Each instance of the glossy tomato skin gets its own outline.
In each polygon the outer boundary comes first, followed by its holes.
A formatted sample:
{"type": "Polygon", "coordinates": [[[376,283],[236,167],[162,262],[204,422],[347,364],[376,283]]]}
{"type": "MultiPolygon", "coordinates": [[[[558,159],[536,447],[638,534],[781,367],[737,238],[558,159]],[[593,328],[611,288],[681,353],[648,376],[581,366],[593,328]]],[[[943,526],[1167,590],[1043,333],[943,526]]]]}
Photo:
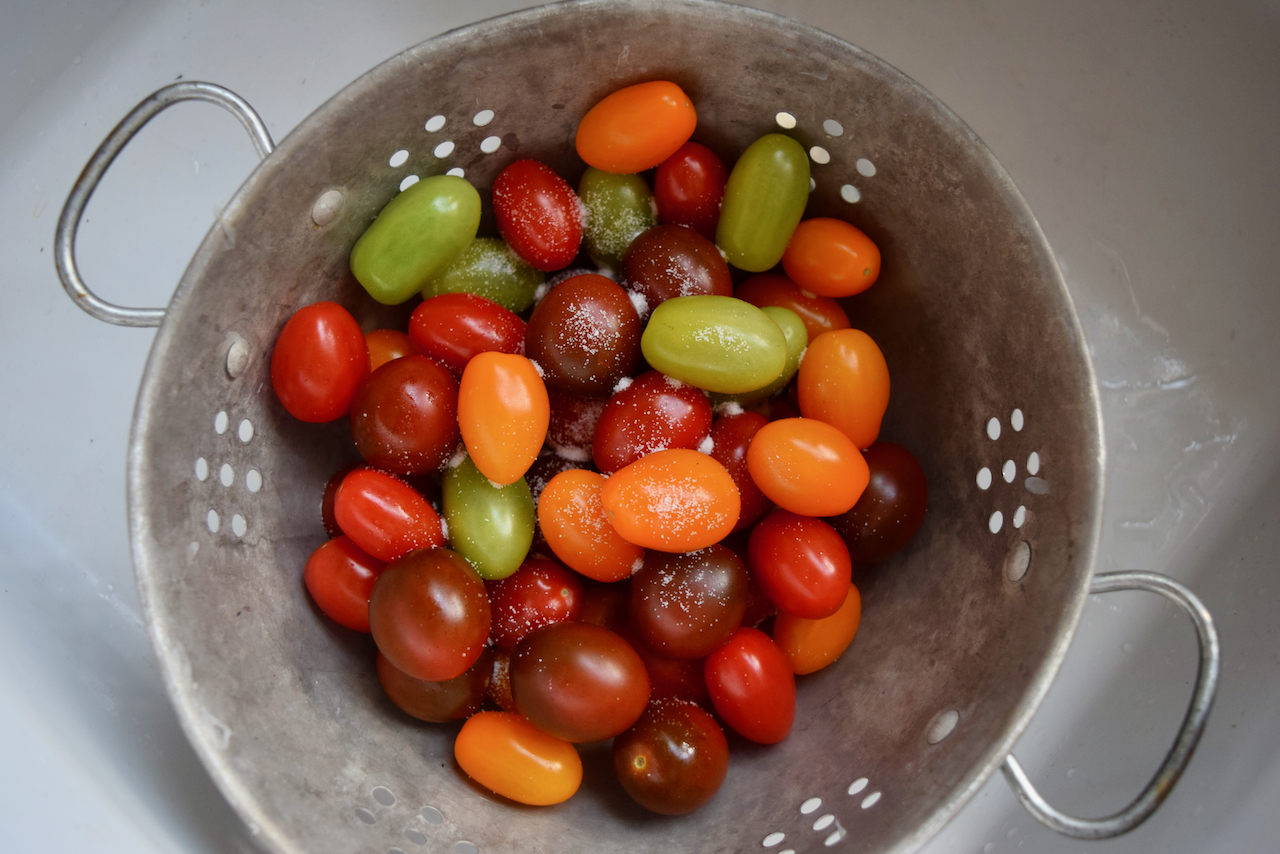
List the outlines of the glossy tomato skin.
{"type": "Polygon", "coordinates": [[[624,289],[606,277],[595,274],[583,274],[566,279],[553,287],[534,308],[529,320],[526,336],[525,354],[542,368],[548,388],[580,395],[597,396],[610,394],[619,380],[628,375],[639,360],[641,328],[638,313],[624,289]]]}
{"type": "Polygon", "coordinates": [[[458,418],[460,434],[469,454],[481,472],[496,484],[509,485],[521,479],[537,457],[545,442],[550,416],[548,392],[536,366],[524,355],[486,351],[473,357],[465,368],[459,385],[458,418]]]}
{"type": "Polygon", "coordinates": [[[718,543],[732,530],[740,514],[740,501],[736,485],[724,466],[709,456],[694,450],[676,448],[656,451],[626,466],[607,479],[600,491],[600,502],[612,526],[623,539],[637,546],[664,552],[689,552],[718,543]]]}
{"type": "Polygon", "coordinates": [[[345,474],[334,498],[334,516],[340,529],[361,548],[381,561],[392,561],[415,549],[442,546],[445,540],[439,514],[422,495],[398,477],[373,469],[358,467],[345,474]]]}
{"type": "Polygon", "coordinates": [[[795,717],[795,680],[791,666],[779,647],[764,632],[744,626],[706,659],[706,682],[715,710],[730,727],[741,735],[757,743],[770,744],[782,741],[790,733],[795,717]]]}
{"type": "Polygon", "coordinates": [[[365,633],[369,632],[368,602],[373,586],[385,563],[369,555],[357,546],[346,535],[340,535],[319,546],[307,560],[304,570],[304,582],[313,600],[325,615],[344,627],[365,633]]]}
{"type": "Polygon", "coordinates": [[[583,161],[597,169],[616,174],[632,174],[655,167],[668,158],[688,140],[696,127],[697,117],[692,102],[679,86],[669,81],[656,80],[641,83],[615,90],[591,108],[580,122],[575,139],[575,147],[583,161]]]}
{"type": "Polygon", "coordinates": [[[493,652],[484,650],[473,665],[464,673],[452,679],[440,682],[431,682],[415,678],[399,670],[380,651],[376,658],[376,671],[381,686],[393,703],[407,714],[420,720],[439,723],[465,719],[479,710],[487,694],[493,671],[493,652]]]}
{"type": "Polygon", "coordinates": [[[854,295],[865,290],[875,282],[880,272],[881,256],[878,248],[865,233],[851,224],[835,218],[817,217],[800,222],[793,234],[781,261],[788,276],[802,288],[817,295],[834,298],[854,295]]]}
{"type": "Polygon", "coordinates": [[[906,547],[923,524],[928,504],[928,487],[926,475],[918,460],[908,449],[894,443],[876,442],[863,452],[869,468],[869,481],[866,489],[852,509],[830,521],[848,544],[852,560],[861,563],[878,563],[886,560],[906,547]]]}
{"type": "Polygon", "coordinates": [[[748,468],[752,478],[764,494],[781,507],[799,515],[814,516],[838,515],[852,509],[868,482],[867,465],[862,455],[850,439],[836,427],[816,419],[801,417],[775,420],[761,428],[753,438],[747,454],[748,468]]]}
{"type": "Polygon", "coordinates": [[[549,389],[550,416],[546,441],[560,456],[578,463],[590,463],[593,439],[598,421],[608,401],[607,397],[585,397],[549,389]]]}
{"type": "Polygon", "coordinates": [[[751,277],[736,287],[733,296],[762,308],[772,306],[791,309],[804,323],[810,342],[824,332],[849,328],[850,322],[846,312],[836,299],[821,296],[805,291],[785,276],[774,273],[763,273],[751,277]]]}
{"type": "Polygon", "coordinates": [[[380,576],[370,599],[370,620],[373,637],[379,649],[396,668],[415,678],[431,682],[442,682],[459,676],[474,664],[484,649],[490,631],[491,615],[488,597],[483,582],[463,558],[448,548],[416,550],[388,565],[380,576]]]}
{"type": "Polygon", "coordinates": [[[592,457],[599,471],[608,475],[654,451],[669,448],[697,449],[709,434],[712,424],[712,409],[706,395],[698,389],[671,379],[657,371],[646,371],[611,397],[599,417],[593,438],[592,457]]]}
{"type": "Polygon", "coordinates": [[[433,359],[419,355],[408,355],[386,363],[364,379],[353,398],[350,415],[352,437],[361,456],[372,466],[398,475],[423,475],[440,469],[456,449],[459,438],[457,418],[458,382],[444,366],[433,359]]]}
{"type": "Polygon", "coordinates": [[[580,787],[583,771],[581,760],[572,744],[543,732],[516,712],[482,711],[467,719],[455,740],[454,756],[462,770],[479,784],[508,799],[531,806],[547,806],[568,800],[580,787]]]}
{"type": "Polygon", "coordinates": [[[384,364],[400,357],[418,353],[413,345],[406,332],[394,329],[378,329],[368,332],[365,336],[370,358],[370,372],[375,371],[384,364]]]}
{"type": "Polygon", "coordinates": [[[711,715],[692,702],[674,700],[654,701],[636,724],[613,741],[612,754],[616,774],[625,791],[641,806],[662,815],[683,815],[695,811],[713,798],[726,777],[729,763],[729,747],[723,731],[711,715]]]}
{"type": "Polygon", "coordinates": [[[534,160],[521,160],[513,163],[501,172],[494,182],[493,199],[494,212],[500,234],[517,255],[536,269],[546,272],[559,270],[569,265],[578,254],[583,232],[582,212],[577,195],[567,182],[546,165],[534,160]]]}
{"type": "Polygon", "coordinates": [[[595,581],[606,582],[620,581],[632,575],[643,561],[644,549],[624,539],[611,524],[600,499],[606,478],[599,473],[584,469],[567,469],[550,480],[540,496],[537,511],[540,530],[547,544],[557,557],[573,570],[595,581]]]}
{"type": "Polygon", "coordinates": [[[844,601],[851,579],[852,565],[847,547],[836,529],[821,519],[798,515],[785,510],[776,510],[757,523],[750,534],[749,555],[752,572],[766,594],[781,612],[809,619],[819,619],[835,613],[844,601]]]}
{"type": "Polygon", "coordinates": [[[695,552],[676,554],[649,551],[641,569],[631,578],[628,602],[630,624],[642,642],[659,655],[677,659],[694,659],[708,656],[739,628],[745,610],[748,587],[747,569],[737,555],[723,545],[713,545],[695,552]]]}
{"type": "Polygon", "coordinates": [[[801,362],[796,384],[799,406],[803,416],[820,420],[837,427],[860,449],[868,448],[877,438],[890,396],[890,376],[885,357],[873,339],[860,329],[846,329],[823,333],[811,342],[801,362]]]}
{"type": "Polygon", "coordinates": [[[529,633],[552,623],[578,619],[582,604],[583,586],[576,574],[547,558],[529,557],[512,576],[497,581],[487,582],[492,618],[490,640],[499,648],[511,650],[529,633]]]}
{"type": "Polygon", "coordinates": [[[438,360],[459,377],[472,357],[482,352],[521,353],[527,327],[518,315],[489,299],[471,293],[447,293],[425,300],[416,307],[410,317],[408,335],[419,352],[438,360]]]}
{"type": "Polygon", "coordinates": [[[511,659],[511,686],[516,708],[542,731],[571,742],[588,742],[610,738],[626,730],[641,716],[649,700],[650,684],[642,661],[630,644],[613,632],[595,625],[579,622],[561,622],[547,626],[528,635],[517,646],[511,659]]]}
{"type": "Polygon", "coordinates": [[[828,617],[812,620],[785,614],[778,614],[773,627],[773,638],[797,675],[812,673],[833,663],[849,646],[855,637],[861,618],[861,598],[856,586],[850,584],[844,602],[837,611],[828,617]]]}
{"type": "Polygon", "coordinates": [[[681,225],[661,224],[648,229],[633,240],[623,256],[621,264],[621,283],[629,290],[642,296],[650,310],[671,297],[712,294],[731,297],[733,288],[728,266],[712,242],[695,230],[681,225]]]}
{"type": "Polygon", "coordinates": [[[284,409],[303,422],[321,423],[335,420],[348,412],[357,388],[369,371],[369,351],[364,335],[355,319],[344,307],[332,302],[320,302],[298,309],[286,323],[277,338],[272,354],[271,375],[273,388],[284,409]]]}
{"type": "Polygon", "coordinates": [[[722,160],[706,146],[690,141],[683,145],[657,168],[654,179],[654,196],[660,219],[664,222],[691,227],[710,241],[714,241],[717,222],[729,172],[722,160]]]}

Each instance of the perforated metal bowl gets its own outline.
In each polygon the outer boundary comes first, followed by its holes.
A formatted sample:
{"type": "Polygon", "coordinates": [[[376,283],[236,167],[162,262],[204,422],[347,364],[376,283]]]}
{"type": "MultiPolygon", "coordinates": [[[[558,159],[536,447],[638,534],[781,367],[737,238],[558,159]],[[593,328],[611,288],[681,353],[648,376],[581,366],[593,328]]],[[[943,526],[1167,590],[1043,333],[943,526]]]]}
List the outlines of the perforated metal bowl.
{"type": "MultiPolygon", "coordinates": [[[[73,266],[75,227],[96,181],[124,141],[164,105],[184,96],[214,99],[237,111],[267,153],[271,140],[244,103],[214,87],[191,83],[157,94],[119,128],[82,176],[59,226],[58,260],[67,287],[90,311],[118,323],[162,323],[140,388],[129,458],[130,521],[140,589],[165,680],[188,735],[219,786],[270,851],[910,851],[932,836],[1001,764],[1027,801],[1036,801],[1008,752],[1049,687],[1090,589],[1101,507],[1102,445],[1094,379],[1073,307],[1043,234],[1007,175],[963,123],[915,83],[874,57],[826,34],[767,13],[707,2],[581,3],[532,10],[451,32],[396,56],[347,87],[294,130],[248,179],[204,241],[166,310],[147,313],[106,305],[85,289],[73,266]],[[700,115],[696,137],[729,161],[760,134],[783,129],[811,151],[814,185],[808,215],[841,216],[868,232],[884,252],[880,282],[847,304],[851,319],[880,343],[894,381],[882,436],[914,449],[930,477],[930,508],[924,529],[905,555],[860,578],[865,614],[855,643],[835,666],[800,680],[796,728],[785,742],[768,748],[735,743],[730,778],[710,806],[677,820],[653,817],[631,803],[611,777],[607,745],[585,746],[585,789],[563,806],[534,809],[509,804],[475,787],[452,765],[454,727],[416,723],[385,700],[375,680],[372,642],[322,619],[305,594],[300,568],[323,538],[317,503],[326,479],[353,454],[345,424],[306,426],[286,416],[270,389],[269,356],[275,335],[295,308],[327,298],[348,306],[367,329],[406,321],[407,310],[375,306],[348,273],[347,251],[380,208],[416,177],[458,169],[484,193],[500,170],[517,158],[540,158],[573,183],[583,170],[571,147],[577,121],[600,97],[624,85],[654,78],[674,79],[693,99],[700,115]]],[[[1142,821],[1168,790],[1195,743],[1212,695],[1217,649],[1208,618],[1187,591],[1156,575],[1101,579],[1097,590],[1140,585],[1172,596],[1196,618],[1204,653],[1198,697],[1169,760],[1139,801],[1109,822],[1078,822],[1036,804],[1041,819],[1082,836],[1108,836],[1142,821]]]]}

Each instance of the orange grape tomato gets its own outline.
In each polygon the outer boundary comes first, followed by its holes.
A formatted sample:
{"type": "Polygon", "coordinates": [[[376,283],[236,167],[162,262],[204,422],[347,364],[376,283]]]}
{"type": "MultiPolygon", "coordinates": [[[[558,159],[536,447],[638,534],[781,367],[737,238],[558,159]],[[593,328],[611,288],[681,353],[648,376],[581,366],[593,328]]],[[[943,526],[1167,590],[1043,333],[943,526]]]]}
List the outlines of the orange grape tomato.
{"type": "Polygon", "coordinates": [[[620,89],[607,96],[588,111],[579,124],[575,142],[579,156],[590,166],[603,171],[618,174],[632,174],[656,167],[676,152],[692,135],[697,123],[696,111],[690,99],[678,85],[668,81],[649,81],[620,89]]]}
{"type": "Polygon", "coordinates": [[[371,373],[384,364],[406,355],[418,354],[418,350],[413,345],[407,333],[393,329],[378,329],[366,333],[365,338],[369,353],[371,373]]]}
{"type": "Polygon", "coordinates": [[[793,670],[797,675],[812,673],[834,662],[852,642],[860,623],[861,603],[859,591],[851,584],[844,603],[833,615],[819,619],[807,619],[779,613],[775,619],[773,635],[775,641],[791,664],[793,670]]]}
{"type": "Polygon", "coordinates": [[[748,449],[747,460],[749,473],[762,492],[782,508],[803,516],[833,516],[846,512],[853,507],[869,482],[869,468],[863,456],[846,435],[833,426],[815,419],[802,417],[774,420],[757,431],[748,449]]]}
{"type": "Polygon", "coordinates": [[[782,259],[783,268],[791,279],[802,288],[820,296],[836,298],[861,293],[875,282],[880,271],[881,257],[878,247],[858,228],[842,220],[820,217],[801,221],[793,233],[782,259]]]}
{"type": "Polygon", "coordinates": [[[516,712],[481,711],[467,719],[456,737],[454,750],[456,760],[463,771],[479,784],[504,797],[523,804],[541,806],[561,803],[576,793],[582,780],[583,770],[580,757],[572,744],[543,732],[516,712]]]}
{"type": "Polygon", "coordinates": [[[601,491],[607,479],[602,475],[585,469],[570,469],[553,476],[540,495],[537,508],[538,522],[548,545],[559,559],[571,569],[591,579],[606,583],[629,578],[643,563],[644,549],[624,539],[612,526],[601,503],[601,491]]]}
{"type": "Polygon", "coordinates": [[[734,289],[734,296],[761,308],[772,306],[787,308],[795,312],[805,326],[809,341],[813,341],[821,333],[833,330],[849,328],[850,324],[847,314],[839,302],[833,298],[820,296],[804,290],[784,275],[773,273],[761,273],[746,280],[734,289]]]}
{"type": "Polygon", "coordinates": [[[801,413],[804,417],[817,419],[837,427],[861,450],[875,443],[889,401],[890,383],[889,369],[882,353],[872,338],[860,330],[846,329],[822,334],[812,341],[804,355],[797,376],[797,390],[801,413]]]}
{"type": "Polygon", "coordinates": [[[459,384],[458,417],[460,432],[468,453],[480,472],[496,484],[509,485],[520,479],[536,459],[546,437],[550,415],[549,397],[542,379],[533,363],[522,355],[489,351],[477,354],[467,364],[459,384]]]}
{"type": "Polygon", "coordinates": [[[717,543],[732,531],[740,512],[740,496],[732,477],[723,465],[709,456],[694,450],[670,449],[652,453],[622,468],[607,480],[601,492],[601,502],[613,526],[624,539],[639,546],[663,552],[688,552],[717,543]]]}

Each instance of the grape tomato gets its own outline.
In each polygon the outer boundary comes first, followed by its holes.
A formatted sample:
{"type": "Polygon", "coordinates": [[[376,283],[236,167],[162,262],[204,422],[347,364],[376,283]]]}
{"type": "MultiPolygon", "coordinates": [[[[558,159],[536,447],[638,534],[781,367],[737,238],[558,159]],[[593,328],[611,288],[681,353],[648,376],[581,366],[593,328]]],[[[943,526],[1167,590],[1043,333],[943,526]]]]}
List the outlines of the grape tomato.
{"type": "Polygon", "coordinates": [[[530,489],[523,477],[505,485],[496,483],[481,472],[470,457],[465,457],[459,464],[448,469],[442,484],[442,507],[452,547],[464,557],[481,577],[487,580],[505,578],[517,570],[529,552],[536,522],[534,505],[530,489]]]}
{"type": "Polygon", "coordinates": [[[352,437],[361,457],[370,465],[398,475],[422,475],[439,470],[453,453],[458,443],[458,382],[442,364],[426,356],[408,355],[381,366],[362,381],[352,401],[350,416],[352,437]]]}
{"type": "Polygon", "coordinates": [[[729,171],[720,158],[706,146],[690,141],[681,146],[673,155],[659,165],[654,176],[654,197],[660,219],[664,222],[691,227],[710,241],[714,241],[722,201],[729,171]]]}
{"type": "Polygon", "coordinates": [[[289,414],[303,422],[320,423],[332,421],[347,414],[359,384],[369,372],[369,350],[364,335],[355,319],[348,310],[334,302],[319,302],[297,310],[288,320],[277,337],[271,360],[271,380],[276,396],[289,414]]]}
{"type": "Polygon", "coordinates": [[[459,376],[473,357],[483,352],[522,353],[526,331],[526,323],[512,311],[489,299],[471,293],[448,293],[425,300],[416,307],[410,317],[408,335],[419,352],[438,360],[459,376]]]}
{"type": "Polygon", "coordinates": [[[801,288],[817,295],[831,298],[851,296],[863,292],[875,282],[880,272],[881,257],[878,247],[857,227],[842,220],[826,217],[818,217],[799,222],[782,258],[782,265],[788,276],[801,288]]]}
{"type": "Polygon", "coordinates": [[[747,455],[748,469],[754,481],[764,494],[781,507],[799,515],[814,516],[833,516],[846,512],[853,507],[867,485],[869,475],[865,459],[847,436],[831,425],[811,418],[785,418],[773,421],[761,428],[752,439],[747,455]]]}
{"type": "Polygon", "coordinates": [[[830,521],[848,544],[852,560],[862,563],[878,563],[886,560],[903,549],[914,538],[924,521],[928,500],[927,478],[919,462],[911,452],[902,446],[887,442],[875,442],[863,452],[869,471],[869,482],[864,492],[852,509],[830,521]]]}
{"type": "Polygon", "coordinates": [[[839,302],[833,298],[820,296],[805,291],[785,276],[774,273],[760,273],[739,284],[734,291],[734,296],[759,307],[774,306],[791,309],[805,324],[808,340],[812,341],[824,332],[849,328],[850,324],[847,314],[839,302]]]}
{"type": "Polygon", "coordinates": [[[484,650],[469,669],[452,679],[441,681],[429,681],[416,678],[398,669],[379,651],[376,656],[376,672],[382,689],[397,707],[414,718],[428,722],[441,723],[467,718],[479,710],[487,694],[493,671],[493,652],[484,650]]]}
{"type": "Polygon", "coordinates": [[[599,417],[593,437],[592,458],[599,471],[608,475],[654,451],[670,448],[697,449],[708,436],[712,423],[712,408],[704,393],[652,369],[642,374],[610,398],[599,417]]]}
{"type": "Polygon", "coordinates": [[[373,586],[385,563],[369,555],[357,546],[346,535],[340,535],[329,540],[316,549],[307,560],[304,567],[304,582],[310,595],[322,612],[340,625],[359,632],[369,632],[369,599],[373,586]]]}
{"type": "Polygon", "coordinates": [[[747,454],[752,438],[769,420],[759,413],[744,410],[723,415],[714,420],[710,435],[712,442],[710,456],[723,464],[738,488],[740,497],[740,515],[733,531],[741,530],[753,524],[766,513],[772,504],[751,478],[748,468],[747,454]]]}
{"type": "Polygon", "coordinates": [[[652,367],[676,379],[707,391],[734,394],[756,390],[778,378],[787,362],[787,343],[781,328],[760,309],[730,296],[697,295],[676,297],[664,301],[652,313],[641,339],[642,355],[652,367]]]}
{"type": "Polygon", "coordinates": [[[851,580],[852,566],[847,547],[835,528],[821,519],[798,515],[786,510],[776,510],[756,524],[749,537],[749,557],[752,573],[765,593],[781,612],[810,619],[827,617],[836,612],[844,601],[851,580]]]}
{"type": "Polygon", "coordinates": [[[615,90],[592,107],[580,121],[574,144],[581,159],[590,166],[609,173],[631,174],[653,168],[674,154],[691,136],[697,124],[696,111],[691,101],[677,84],[667,81],[649,81],[615,90]]]}
{"type": "Polygon", "coordinates": [[[522,477],[537,457],[545,441],[550,417],[548,392],[536,367],[526,356],[506,353],[487,352],[478,354],[469,361],[463,373],[458,389],[458,425],[462,440],[477,468],[490,480],[499,485],[512,484],[522,477]]]}
{"type": "Polygon", "coordinates": [[[599,582],[614,582],[630,577],[640,566],[644,556],[643,548],[624,539],[614,528],[601,501],[601,495],[606,479],[600,473],[574,468],[553,476],[539,496],[537,511],[539,525],[549,547],[559,559],[576,572],[599,582]]]}
{"type": "Polygon", "coordinates": [[[524,261],[499,237],[476,237],[463,253],[440,274],[429,281],[421,293],[424,300],[451,293],[467,293],[491,300],[509,311],[519,314],[525,312],[535,301],[538,288],[546,281],[544,273],[524,261]]]}
{"type": "Polygon", "coordinates": [[[366,344],[369,352],[370,372],[375,371],[384,364],[406,355],[416,354],[418,352],[406,332],[393,329],[376,329],[365,334],[366,344]]]}
{"type": "Polygon", "coordinates": [[[627,541],[645,548],[666,552],[688,552],[716,544],[731,531],[739,516],[740,502],[737,488],[724,466],[707,455],[687,449],[669,449],[655,452],[619,470],[604,483],[600,500],[613,527],[627,541]]]}
{"type": "Polygon", "coordinates": [[[346,473],[334,497],[334,515],[339,528],[362,549],[380,560],[391,562],[415,549],[443,546],[445,542],[440,516],[423,495],[397,477],[374,469],[357,468],[346,473]]]}
{"type": "Polygon", "coordinates": [[[850,584],[843,602],[838,610],[830,616],[818,619],[808,619],[781,613],[774,619],[773,638],[797,675],[812,673],[833,663],[851,643],[859,627],[861,612],[861,598],[856,586],[850,584]]]}
{"type": "Polygon", "coordinates": [[[578,254],[583,232],[583,216],[578,197],[570,185],[549,167],[535,160],[519,160],[506,167],[495,179],[492,192],[493,208],[499,232],[514,252],[528,264],[544,272],[559,270],[569,265],[578,254]]]}
{"type": "Polygon", "coordinates": [[[809,344],[798,373],[797,390],[801,414],[838,427],[859,449],[868,448],[877,438],[890,395],[890,377],[885,358],[873,339],[860,329],[845,329],[822,334],[809,344]]]}
{"type": "Polygon", "coordinates": [[[790,733],[795,717],[795,678],[789,662],[781,650],[768,635],[754,628],[744,627],[735,632],[729,640],[706,659],[705,670],[707,684],[714,710],[733,730],[748,739],[764,744],[779,743],[790,733]]]}
{"type": "Polygon", "coordinates": [[[492,615],[490,638],[494,646],[509,650],[532,631],[552,623],[577,619],[582,608],[583,586],[577,575],[548,558],[532,557],[524,561],[514,574],[506,578],[486,583],[492,615]]]}
{"type": "Polygon", "coordinates": [[[476,782],[501,796],[520,803],[536,806],[554,805],[569,799],[579,788],[583,774],[581,759],[572,744],[543,732],[515,712],[482,711],[471,716],[462,726],[455,740],[454,756],[461,769],[476,782]]]}
{"type": "Polygon", "coordinates": [[[678,659],[696,659],[705,657],[726,641],[740,625],[745,610],[748,588],[747,569],[737,555],[722,545],[713,545],[697,551],[675,554],[649,551],[642,567],[631,579],[628,596],[628,610],[630,625],[644,644],[661,656],[678,659]]]}
{"type": "Polygon", "coordinates": [[[690,228],[681,225],[661,224],[647,230],[632,241],[622,258],[620,271],[622,284],[642,297],[650,310],[669,298],[680,296],[709,295],[732,296],[733,287],[728,265],[710,240],[690,228]]]}
{"type": "Polygon", "coordinates": [[[548,388],[581,395],[609,395],[620,380],[629,375],[639,359],[641,328],[639,316],[625,290],[610,279],[596,274],[575,275],[555,285],[535,307],[529,319],[526,335],[525,354],[542,368],[548,388]]]}
{"type": "Polygon", "coordinates": [[[578,194],[585,210],[583,247],[598,266],[612,270],[617,270],[625,253],[634,239],[648,229],[658,224],[656,209],[650,189],[642,176],[614,174],[589,167],[585,171],[578,184],[578,194]]]}
{"type": "Polygon", "coordinates": [[[773,133],[760,137],[744,151],[732,168],[726,185],[715,240],[731,265],[748,272],[764,272],[779,263],[808,202],[810,174],[808,154],[799,142],[783,134],[773,133]]]}

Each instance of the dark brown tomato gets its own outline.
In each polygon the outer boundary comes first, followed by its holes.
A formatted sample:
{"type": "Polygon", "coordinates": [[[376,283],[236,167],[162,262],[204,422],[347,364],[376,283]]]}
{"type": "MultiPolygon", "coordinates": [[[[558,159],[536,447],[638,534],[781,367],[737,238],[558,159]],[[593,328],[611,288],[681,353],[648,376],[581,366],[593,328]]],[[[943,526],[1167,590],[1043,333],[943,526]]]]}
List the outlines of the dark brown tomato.
{"type": "Polygon", "coordinates": [[[681,815],[691,813],[711,800],[724,782],[729,765],[729,746],[723,731],[711,715],[694,703],[670,699],[654,700],[635,725],[614,740],[612,753],[615,771],[624,790],[641,806],[662,815],[681,815]]]}
{"type": "Polygon", "coordinates": [[[561,622],[539,629],[518,643],[511,661],[511,688],[517,710],[542,731],[570,742],[590,742],[614,737],[636,723],[649,701],[650,685],[643,662],[632,646],[616,633],[586,622],[561,622]]]}
{"type": "Polygon", "coordinates": [[[854,507],[842,515],[829,520],[848,545],[851,559],[858,563],[878,563],[886,560],[903,549],[914,537],[923,523],[927,507],[928,492],[926,476],[917,458],[906,448],[889,442],[876,442],[863,451],[870,473],[869,483],[854,507]]]}
{"type": "Polygon", "coordinates": [[[515,711],[515,705],[511,694],[510,673],[510,667],[511,651],[495,649],[493,653],[492,673],[487,692],[488,699],[496,706],[504,711],[515,711]]]}
{"type": "Polygon", "coordinates": [[[679,659],[695,659],[707,656],[738,629],[745,611],[748,588],[748,572],[742,561],[732,550],[717,544],[694,552],[680,553],[647,552],[643,566],[630,580],[628,611],[631,626],[640,640],[660,656],[679,659]]]}
{"type": "Polygon", "coordinates": [[[484,649],[489,634],[491,618],[488,598],[483,582],[467,561],[455,552],[445,548],[415,550],[389,564],[379,577],[370,598],[370,620],[373,637],[378,648],[395,667],[413,677],[432,682],[446,681],[459,676],[471,667],[484,649]]]}
{"type": "Polygon", "coordinates": [[[636,309],[626,291],[608,278],[595,274],[583,274],[566,280],[552,288],[536,306],[528,321],[525,343],[525,354],[541,367],[548,387],[585,396],[603,396],[611,394],[618,381],[630,373],[639,360],[641,325],[636,309]]]}
{"type": "Polygon", "coordinates": [[[584,585],[583,603],[578,620],[608,629],[630,640],[632,634],[627,613],[627,600],[629,581],[608,584],[590,583],[584,585]]]}
{"type": "Polygon", "coordinates": [[[621,262],[621,279],[623,286],[643,297],[650,312],[662,302],[673,297],[699,295],[732,296],[733,287],[728,265],[713,243],[694,229],[681,225],[666,224],[652,227],[637,237],[631,244],[621,262]]]}
{"type": "Polygon", "coordinates": [[[492,618],[489,638],[496,647],[509,650],[532,631],[552,623],[577,619],[582,603],[583,588],[577,574],[548,558],[530,557],[511,575],[500,580],[487,582],[492,618]]]}
{"type": "Polygon", "coordinates": [[[697,388],[676,381],[655,370],[649,370],[610,397],[597,422],[592,448],[592,457],[599,471],[608,475],[654,451],[674,448],[697,449],[707,437],[712,425],[712,410],[706,394],[697,388]]]}
{"type": "Polygon", "coordinates": [[[561,457],[583,463],[591,461],[592,444],[597,423],[608,401],[608,397],[585,397],[549,389],[550,419],[546,438],[547,442],[561,457]]]}
{"type": "Polygon", "coordinates": [[[725,466],[738,488],[741,502],[739,518],[733,530],[738,531],[745,529],[764,516],[772,504],[751,478],[747,466],[747,452],[752,438],[770,420],[756,412],[744,411],[725,415],[716,419],[712,426],[710,434],[712,442],[711,456],[725,466]]]}
{"type": "Polygon", "coordinates": [[[456,449],[460,436],[457,418],[458,382],[442,364],[425,356],[411,354],[386,363],[368,376],[357,391],[350,412],[352,435],[358,451],[367,463],[382,470],[401,475],[421,475],[440,469],[456,449]]]}
{"type": "Polygon", "coordinates": [[[651,701],[661,699],[674,699],[690,701],[709,707],[710,702],[705,680],[703,659],[672,659],[659,656],[640,642],[634,646],[644,662],[651,684],[651,701]]]}
{"type": "Polygon", "coordinates": [[[380,651],[377,655],[376,668],[379,681],[384,691],[396,706],[411,716],[420,720],[439,723],[464,719],[479,710],[488,692],[493,670],[493,652],[484,650],[473,665],[464,673],[452,679],[441,682],[431,682],[415,678],[396,668],[380,651]]]}

